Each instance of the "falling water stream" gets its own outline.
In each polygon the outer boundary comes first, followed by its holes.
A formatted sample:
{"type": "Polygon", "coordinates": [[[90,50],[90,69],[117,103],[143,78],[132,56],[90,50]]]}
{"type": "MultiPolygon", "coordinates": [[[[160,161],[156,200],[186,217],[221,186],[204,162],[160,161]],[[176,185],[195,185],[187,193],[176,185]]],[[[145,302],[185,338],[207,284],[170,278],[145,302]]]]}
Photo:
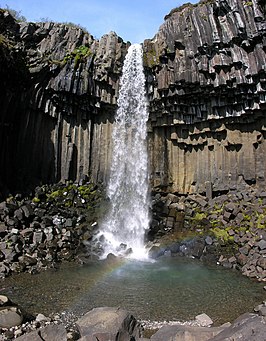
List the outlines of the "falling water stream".
{"type": "Polygon", "coordinates": [[[104,258],[108,253],[119,254],[126,249],[131,253],[132,258],[141,258],[145,257],[144,241],[144,235],[149,223],[148,210],[148,170],[147,147],[146,142],[147,132],[146,128],[148,117],[147,103],[145,93],[145,78],[143,70],[142,57],[142,48],[140,44],[135,44],[129,47],[125,60],[122,73],[118,102],[118,109],[116,113],[112,137],[112,143],[113,147],[111,169],[107,192],[110,202],[110,209],[101,226],[101,234],[104,238],[103,246],[104,248],[104,258]]]}

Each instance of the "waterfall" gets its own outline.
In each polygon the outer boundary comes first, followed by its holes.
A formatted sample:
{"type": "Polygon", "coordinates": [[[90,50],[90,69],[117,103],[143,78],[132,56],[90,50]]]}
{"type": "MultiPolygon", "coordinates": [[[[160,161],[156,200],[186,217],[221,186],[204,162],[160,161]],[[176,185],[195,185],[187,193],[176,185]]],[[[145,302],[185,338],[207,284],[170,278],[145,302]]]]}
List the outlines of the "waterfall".
{"type": "Polygon", "coordinates": [[[105,257],[109,252],[117,255],[130,252],[132,257],[137,258],[141,258],[145,256],[144,241],[144,235],[149,225],[148,175],[147,138],[147,128],[146,128],[148,117],[147,102],[145,94],[145,79],[142,61],[143,57],[141,44],[133,44],[128,50],[123,67],[118,100],[118,106],[113,127],[112,142],[113,149],[109,183],[107,189],[107,194],[110,201],[110,209],[101,225],[101,233],[104,237],[103,247],[105,257]]]}

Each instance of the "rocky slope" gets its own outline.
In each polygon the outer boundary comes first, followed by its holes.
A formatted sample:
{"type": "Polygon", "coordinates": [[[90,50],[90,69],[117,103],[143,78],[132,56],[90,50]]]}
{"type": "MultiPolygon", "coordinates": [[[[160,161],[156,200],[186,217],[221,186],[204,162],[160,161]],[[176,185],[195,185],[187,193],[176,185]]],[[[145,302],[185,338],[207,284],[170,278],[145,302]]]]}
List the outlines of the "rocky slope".
{"type": "Polygon", "coordinates": [[[262,2],[252,1],[211,0],[200,2],[196,5],[187,4],[171,11],[153,39],[144,41],[145,61],[147,68],[148,89],[150,106],[150,143],[153,184],[181,193],[206,192],[210,187],[217,192],[235,188],[242,189],[244,185],[265,186],[265,90],[266,68],[265,61],[266,25],[262,2]]]}

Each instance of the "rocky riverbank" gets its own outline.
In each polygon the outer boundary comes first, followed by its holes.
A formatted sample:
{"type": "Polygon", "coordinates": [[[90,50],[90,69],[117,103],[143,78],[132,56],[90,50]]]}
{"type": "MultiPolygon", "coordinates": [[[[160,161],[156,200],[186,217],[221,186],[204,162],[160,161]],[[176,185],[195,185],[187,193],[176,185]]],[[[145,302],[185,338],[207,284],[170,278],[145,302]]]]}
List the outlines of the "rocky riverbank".
{"type": "Polygon", "coordinates": [[[218,263],[228,268],[238,269],[246,276],[262,281],[266,281],[266,232],[265,228],[266,218],[266,193],[249,188],[243,192],[231,191],[213,197],[199,194],[183,196],[158,192],[154,192],[152,197],[153,213],[151,228],[147,236],[151,243],[150,256],[156,258],[165,255],[171,256],[178,255],[193,257],[206,261],[218,263]]]}
{"type": "Polygon", "coordinates": [[[86,242],[92,238],[94,232],[97,227],[96,221],[100,213],[102,192],[99,186],[88,183],[81,185],[70,183],[65,185],[61,184],[37,187],[32,194],[24,197],[19,194],[9,197],[4,201],[0,203],[0,277],[3,278],[13,273],[26,272],[34,273],[50,267],[54,267],[56,263],[66,260],[73,261],[79,255],[81,260],[83,254],[87,255],[86,246],[86,242]]]}
{"type": "MultiPolygon", "coordinates": [[[[262,192],[248,188],[245,192],[232,191],[218,195],[213,198],[209,194],[204,196],[199,194],[183,196],[156,191],[152,195],[152,216],[150,228],[146,233],[147,245],[151,257],[156,258],[162,256],[183,256],[194,257],[207,262],[218,263],[225,267],[240,270],[244,275],[260,281],[266,281],[266,192],[262,192]]],[[[66,184],[46,185],[38,187],[28,196],[17,195],[9,197],[0,203],[0,276],[3,278],[13,273],[26,271],[32,273],[51,267],[62,261],[72,261],[85,262],[89,258],[94,258],[101,253],[100,243],[92,243],[93,236],[97,233],[98,221],[105,210],[104,195],[100,187],[90,183],[80,185],[71,183],[66,184]]]]}
{"type": "Polygon", "coordinates": [[[140,322],[130,313],[120,308],[110,307],[103,307],[95,308],[78,318],[70,314],[57,314],[50,317],[39,314],[35,317],[27,315],[22,308],[14,304],[5,296],[0,296],[0,340],[37,341],[74,341],[78,340],[83,341],[146,341],[150,340],[157,341],[170,341],[174,339],[177,341],[218,341],[231,340],[231,338],[236,338],[243,341],[253,341],[264,340],[266,328],[266,304],[262,304],[255,308],[255,313],[247,313],[242,315],[231,324],[227,323],[218,327],[212,327],[212,320],[205,314],[197,315],[194,321],[186,322],[182,323],[178,322],[173,323],[169,322],[156,325],[148,326],[140,322]],[[151,338],[144,337],[145,333],[147,334],[147,328],[150,329],[151,338]]]}

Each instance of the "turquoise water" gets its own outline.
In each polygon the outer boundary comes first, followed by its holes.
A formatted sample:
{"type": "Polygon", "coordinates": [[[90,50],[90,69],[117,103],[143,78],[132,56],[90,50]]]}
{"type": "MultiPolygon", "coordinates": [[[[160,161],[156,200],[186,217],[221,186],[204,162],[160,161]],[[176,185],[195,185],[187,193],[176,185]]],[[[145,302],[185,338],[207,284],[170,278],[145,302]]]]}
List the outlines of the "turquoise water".
{"type": "Polygon", "coordinates": [[[197,260],[184,258],[166,258],[153,262],[145,262],[129,260],[125,261],[103,261],[81,266],[74,264],[65,264],[58,270],[49,270],[40,274],[34,275],[25,274],[17,275],[2,281],[2,289],[0,293],[5,294],[32,313],[37,313],[41,312],[47,314],[68,310],[80,314],[88,311],[94,307],[105,306],[112,306],[124,308],[133,313],[136,318],[144,320],[162,321],[167,320],[177,320],[182,321],[194,319],[196,315],[204,312],[210,316],[217,325],[234,319],[246,311],[252,311],[255,306],[266,299],[266,294],[261,283],[257,283],[245,277],[235,271],[216,266],[207,266],[197,260]]]}

